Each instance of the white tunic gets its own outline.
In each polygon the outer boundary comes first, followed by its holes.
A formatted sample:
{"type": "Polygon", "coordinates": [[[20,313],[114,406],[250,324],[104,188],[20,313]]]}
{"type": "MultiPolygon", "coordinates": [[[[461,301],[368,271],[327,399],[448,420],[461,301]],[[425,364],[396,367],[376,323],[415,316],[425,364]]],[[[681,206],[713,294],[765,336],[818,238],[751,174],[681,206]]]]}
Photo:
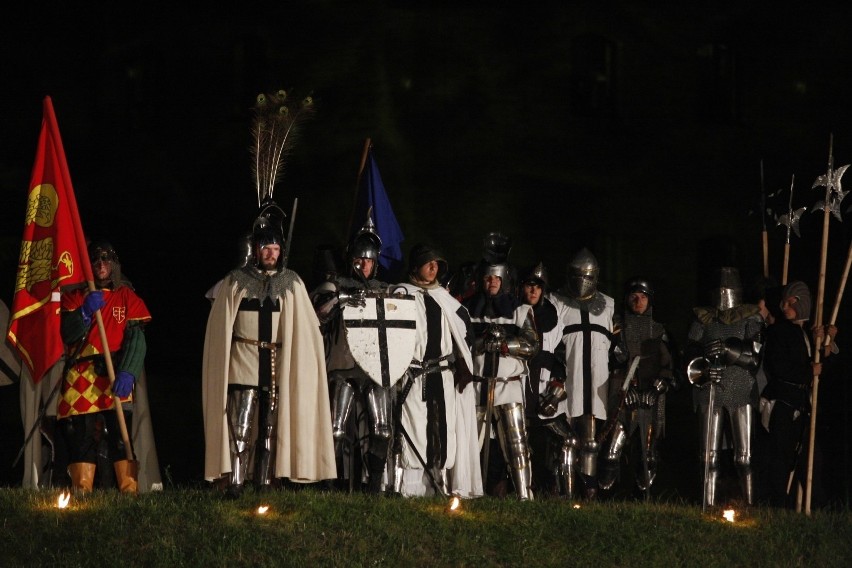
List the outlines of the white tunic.
{"type": "Polygon", "coordinates": [[[599,419],[606,419],[609,371],[609,353],[611,341],[614,300],[598,292],[605,301],[604,309],[598,315],[576,308],[576,302],[559,297],[565,307],[562,313],[563,336],[562,341],[565,346],[566,370],[567,375],[565,388],[568,393],[568,413],[571,418],[578,417],[587,413],[586,407],[590,405],[591,413],[599,419]],[[584,387],[587,380],[591,382],[591,401],[584,400],[584,387]],[[588,343],[588,361],[584,355],[588,343]]]}

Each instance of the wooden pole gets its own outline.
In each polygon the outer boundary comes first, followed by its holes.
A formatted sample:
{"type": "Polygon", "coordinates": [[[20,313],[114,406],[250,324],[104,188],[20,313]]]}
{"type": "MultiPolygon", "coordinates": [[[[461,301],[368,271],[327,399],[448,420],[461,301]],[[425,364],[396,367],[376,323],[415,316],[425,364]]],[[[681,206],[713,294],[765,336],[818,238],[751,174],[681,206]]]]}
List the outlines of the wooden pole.
{"type": "MultiPolygon", "coordinates": [[[[103,353],[111,388],[113,388],[115,383],[115,373],[111,357],[110,348],[107,338],[100,309],[94,313],[98,325],[99,335],[103,349],[103,353]]],[[[113,394],[113,400],[121,435],[125,448],[125,453],[127,461],[134,461],[133,449],[132,449],[120,399],[117,395],[113,394]]],[[[96,291],[93,280],[88,280],[88,287],[90,292],[96,291]]]]}
{"type": "MultiPolygon", "coordinates": [[[[810,517],[811,507],[815,430],[817,411],[819,380],[819,373],[814,372],[811,399],[811,409],[807,468],[804,511],[810,517]]],[[[815,317],[815,327],[820,328],[823,324],[823,309],[826,272],[830,208],[826,198],[824,209],[824,219],[821,250],[820,266],[815,317]]],[[[814,352],[814,363],[819,364],[823,340],[819,337],[814,352]]],[[[827,187],[827,194],[830,194],[831,187],[827,187]]],[[[833,172],[829,166],[829,175],[833,172]]],[[[831,184],[827,179],[826,183],[831,184]]]]}
{"type": "MultiPolygon", "coordinates": [[[[359,192],[361,180],[369,152],[372,145],[371,138],[367,137],[365,140],[356,180],[353,202],[353,206],[351,210],[350,221],[347,230],[351,229],[355,221],[354,217],[357,206],[357,200],[359,192]]],[[[346,235],[347,243],[350,235],[346,235]]]]}
{"type": "MultiPolygon", "coordinates": [[[[831,326],[835,325],[837,317],[838,317],[841,300],[843,295],[852,263],[852,242],[850,242],[850,246],[847,254],[847,258],[844,270],[837,293],[831,317],[829,323],[831,326]]],[[[831,345],[831,336],[827,334],[825,336],[825,356],[827,357],[829,353],[829,349],[831,345]]]]}
{"type": "Polygon", "coordinates": [[[784,254],[782,275],[781,282],[782,286],[787,284],[789,265],[790,247],[790,243],[788,239],[784,246],[784,254]]]}

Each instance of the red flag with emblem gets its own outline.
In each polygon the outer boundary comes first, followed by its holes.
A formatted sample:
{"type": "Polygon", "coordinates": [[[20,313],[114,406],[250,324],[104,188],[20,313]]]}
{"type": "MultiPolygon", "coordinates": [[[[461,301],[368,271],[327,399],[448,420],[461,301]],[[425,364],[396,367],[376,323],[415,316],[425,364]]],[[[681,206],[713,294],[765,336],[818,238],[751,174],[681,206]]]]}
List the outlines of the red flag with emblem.
{"type": "Polygon", "coordinates": [[[29,369],[34,382],[38,383],[46,372],[63,354],[63,345],[60,335],[60,287],[92,280],[91,268],[64,151],[50,97],[45,97],[44,102],[42,126],[28,193],[23,234],[7,339],[18,352],[29,369]]]}

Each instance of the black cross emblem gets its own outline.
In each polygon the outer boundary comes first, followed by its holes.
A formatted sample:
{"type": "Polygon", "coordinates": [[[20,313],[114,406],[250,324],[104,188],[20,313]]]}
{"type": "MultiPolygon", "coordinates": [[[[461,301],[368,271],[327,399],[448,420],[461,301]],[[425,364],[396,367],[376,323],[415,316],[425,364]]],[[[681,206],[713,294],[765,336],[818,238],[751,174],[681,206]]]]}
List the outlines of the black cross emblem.
{"type": "Polygon", "coordinates": [[[409,320],[387,320],[385,316],[385,299],[380,297],[375,299],[376,307],[376,319],[345,319],[346,328],[374,328],[378,330],[380,362],[383,387],[388,388],[390,384],[387,333],[388,328],[416,329],[416,322],[409,320]]]}

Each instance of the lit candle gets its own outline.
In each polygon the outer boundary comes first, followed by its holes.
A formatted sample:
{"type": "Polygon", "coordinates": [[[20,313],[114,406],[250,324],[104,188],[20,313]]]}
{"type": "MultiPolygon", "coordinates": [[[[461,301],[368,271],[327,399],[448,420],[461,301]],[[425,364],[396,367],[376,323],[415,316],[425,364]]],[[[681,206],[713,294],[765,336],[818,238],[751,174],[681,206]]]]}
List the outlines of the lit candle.
{"type": "Polygon", "coordinates": [[[58,497],[56,506],[60,509],[64,509],[69,505],[71,496],[70,492],[62,492],[58,497]]]}

